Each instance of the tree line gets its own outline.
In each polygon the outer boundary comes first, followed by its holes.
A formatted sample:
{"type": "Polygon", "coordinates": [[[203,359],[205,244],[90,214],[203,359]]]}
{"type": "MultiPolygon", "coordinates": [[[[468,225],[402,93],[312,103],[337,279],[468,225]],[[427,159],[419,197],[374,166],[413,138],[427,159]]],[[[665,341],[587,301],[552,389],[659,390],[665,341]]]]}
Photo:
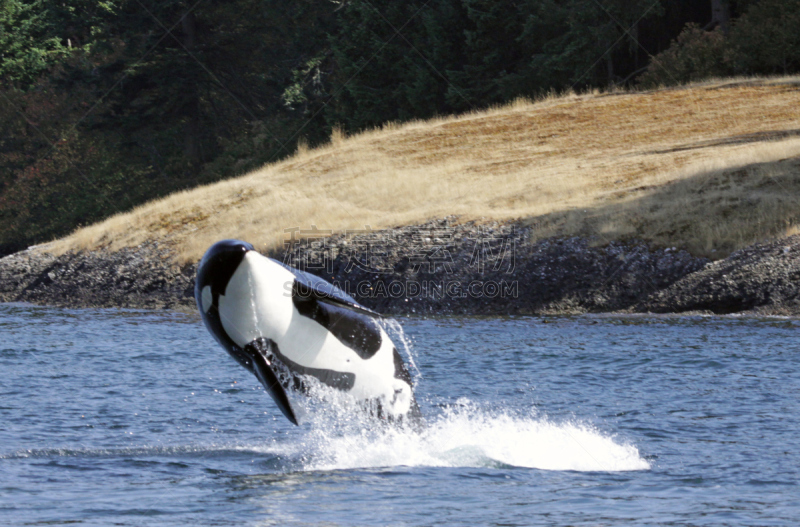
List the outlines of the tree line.
{"type": "Polygon", "coordinates": [[[0,255],[47,240],[159,196],[239,174],[292,154],[300,144],[313,146],[326,142],[335,126],[351,133],[388,122],[463,112],[556,90],[677,84],[710,76],[793,73],[800,69],[800,0],[393,0],[189,0],[0,0],[0,255]]]}

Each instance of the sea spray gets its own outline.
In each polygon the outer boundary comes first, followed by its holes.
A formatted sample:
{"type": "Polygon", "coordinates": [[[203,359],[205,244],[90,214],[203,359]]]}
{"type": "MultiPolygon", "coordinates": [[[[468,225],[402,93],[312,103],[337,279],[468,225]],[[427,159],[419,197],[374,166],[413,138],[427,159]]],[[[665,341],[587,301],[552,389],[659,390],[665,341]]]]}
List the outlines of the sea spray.
{"type": "Polygon", "coordinates": [[[416,354],[411,341],[404,331],[401,324],[395,319],[391,318],[381,319],[382,327],[390,337],[405,360],[410,366],[410,372],[412,376],[414,387],[423,376],[420,370],[416,363],[416,354]]]}
{"type": "Polygon", "coordinates": [[[460,404],[445,408],[432,416],[427,416],[427,425],[420,430],[403,424],[378,423],[374,418],[358,412],[336,411],[306,413],[309,419],[297,440],[278,446],[281,454],[295,459],[302,457],[303,470],[332,470],[402,466],[461,467],[503,468],[514,467],[555,470],[615,472],[650,469],[650,464],[640,454],[636,447],[580,422],[555,423],[542,416],[522,416],[490,411],[468,401],[460,400],[460,404]]]}
{"type": "MultiPolygon", "coordinates": [[[[534,408],[528,409],[524,415],[493,406],[488,408],[463,397],[441,408],[423,404],[424,426],[417,426],[409,422],[389,423],[378,419],[347,394],[311,381],[309,387],[312,397],[298,401],[304,425],[298,441],[280,446],[283,455],[300,462],[304,470],[328,470],[401,466],[480,467],[490,468],[519,467],[549,470],[598,471],[611,472],[649,469],[650,465],[640,454],[636,447],[602,432],[593,426],[574,419],[566,422],[553,422],[534,408]]],[[[399,322],[393,319],[385,319],[381,322],[412,369],[415,387],[421,378],[413,346],[399,322]]]]}

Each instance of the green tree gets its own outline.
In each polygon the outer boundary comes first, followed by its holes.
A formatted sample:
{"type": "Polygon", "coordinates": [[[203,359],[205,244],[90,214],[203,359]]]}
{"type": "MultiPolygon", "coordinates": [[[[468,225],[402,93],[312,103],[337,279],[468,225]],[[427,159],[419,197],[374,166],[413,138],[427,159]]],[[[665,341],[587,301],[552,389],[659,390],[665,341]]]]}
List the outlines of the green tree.
{"type": "Polygon", "coordinates": [[[68,93],[57,90],[51,82],[41,81],[31,91],[5,90],[3,96],[4,104],[0,104],[0,120],[3,124],[0,141],[0,253],[6,253],[68,233],[77,226],[88,224],[111,214],[130,208],[146,196],[146,186],[142,185],[142,170],[122,156],[119,144],[123,139],[119,133],[79,131],[72,125],[85,116],[86,108],[96,103],[95,95],[89,87],[77,88],[68,93]]]}
{"type": "Polygon", "coordinates": [[[31,2],[25,2],[21,0],[0,0],[0,82],[6,85],[13,84],[23,87],[28,87],[48,68],[59,61],[68,51],[67,46],[62,44],[61,39],[56,33],[53,20],[47,11],[41,9],[46,0],[38,0],[31,2]]]}
{"type": "Polygon", "coordinates": [[[326,53],[328,33],[334,23],[335,4],[310,0],[263,2],[253,0],[189,2],[177,0],[122,0],[106,3],[3,0],[0,16],[0,72],[0,104],[4,118],[0,136],[0,244],[18,246],[34,243],[171,191],[226,177],[292,153],[297,128],[321,141],[325,126],[322,114],[308,124],[307,107],[287,105],[283,96],[298,67],[326,53]],[[47,116],[32,120],[31,114],[47,116]]]}
{"type": "Polygon", "coordinates": [[[739,72],[750,74],[786,74],[800,71],[800,0],[762,0],[749,6],[746,12],[735,22],[730,34],[731,45],[733,49],[733,59],[739,72]]]}
{"type": "Polygon", "coordinates": [[[464,37],[464,61],[460,69],[448,71],[448,77],[451,82],[447,91],[447,101],[454,109],[465,110],[475,106],[481,107],[506,101],[518,93],[516,72],[523,57],[521,47],[517,39],[523,30],[517,5],[513,3],[490,0],[462,0],[467,16],[466,24],[463,31],[464,37]]]}
{"type": "Polygon", "coordinates": [[[422,24],[420,30],[414,33],[414,49],[408,50],[414,58],[408,79],[404,83],[405,96],[417,113],[416,117],[426,117],[466,110],[480,105],[482,101],[470,99],[468,95],[459,90],[452,80],[453,74],[463,71],[463,66],[468,62],[465,32],[460,28],[466,28],[470,26],[467,10],[461,0],[431,0],[418,15],[422,24]]]}
{"type": "Polygon", "coordinates": [[[607,0],[600,2],[589,0],[570,0],[566,2],[556,2],[552,0],[528,0],[525,36],[531,39],[529,73],[546,87],[563,87],[567,85],[582,87],[599,86],[622,83],[647,60],[647,51],[642,49],[640,27],[643,22],[663,14],[664,10],[660,2],[641,0],[607,0]]]}
{"type": "Polygon", "coordinates": [[[721,77],[733,73],[733,67],[728,57],[728,42],[720,26],[712,31],[706,31],[694,24],[689,24],[668,49],[653,58],[647,70],[638,80],[643,87],[652,87],[683,84],[712,77],[721,77]]]}
{"type": "Polygon", "coordinates": [[[336,69],[332,90],[333,101],[328,114],[328,121],[332,124],[339,123],[352,130],[375,126],[387,121],[405,120],[418,115],[407,97],[407,85],[415,68],[416,58],[411,44],[422,27],[422,20],[418,15],[425,2],[413,1],[382,4],[380,9],[368,0],[353,0],[344,6],[338,18],[339,30],[331,42],[336,69]]]}

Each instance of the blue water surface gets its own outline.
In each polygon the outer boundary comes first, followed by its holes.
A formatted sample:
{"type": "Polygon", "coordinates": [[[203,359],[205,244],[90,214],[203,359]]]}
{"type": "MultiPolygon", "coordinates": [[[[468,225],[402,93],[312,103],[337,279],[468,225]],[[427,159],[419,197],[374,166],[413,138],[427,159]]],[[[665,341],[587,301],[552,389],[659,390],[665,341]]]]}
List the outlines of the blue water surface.
{"type": "Polygon", "coordinates": [[[399,319],[409,345],[395,332],[395,339],[414,362],[418,396],[427,424],[423,430],[396,429],[348,414],[333,401],[305,405],[301,427],[294,427],[282,416],[256,379],[221,351],[196,316],[166,312],[62,309],[0,304],[0,525],[365,525],[797,525],[800,521],[800,414],[799,321],[791,319],[619,316],[399,319]]]}

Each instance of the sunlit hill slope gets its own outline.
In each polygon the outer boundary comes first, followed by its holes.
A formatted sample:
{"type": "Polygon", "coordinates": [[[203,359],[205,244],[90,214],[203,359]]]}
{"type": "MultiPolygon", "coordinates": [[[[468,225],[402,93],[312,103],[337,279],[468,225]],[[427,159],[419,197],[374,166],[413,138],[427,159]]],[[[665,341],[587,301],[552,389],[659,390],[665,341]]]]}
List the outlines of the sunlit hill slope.
{"type": "Polygon", "coordinates": [[[339,231],[367,226],[378,229],[457,214],[458,221],[519,219],[532,227],[533,236],[577,235],[594,236],[598,243],[635,237],[662,246],[681,246],[696,254],[718,257],[753,242],[790,233],[800,224],[800,79],[794,78],[717,81],[683,88],[641,92],[574,94],[550,97],[536,102],[519,101],[505,107],[459,116],[386,127],[346,138],[335,132],[328,146],[298,152],[294,157],[236,178],[173,195],[83,229],[49,246],[52,251],[117,248],[154,240],[170,244],[180,262],[196,260],[216,239],[237,237],[266,249],[283,243],[286,229],[316,227],[339,231]]]}

